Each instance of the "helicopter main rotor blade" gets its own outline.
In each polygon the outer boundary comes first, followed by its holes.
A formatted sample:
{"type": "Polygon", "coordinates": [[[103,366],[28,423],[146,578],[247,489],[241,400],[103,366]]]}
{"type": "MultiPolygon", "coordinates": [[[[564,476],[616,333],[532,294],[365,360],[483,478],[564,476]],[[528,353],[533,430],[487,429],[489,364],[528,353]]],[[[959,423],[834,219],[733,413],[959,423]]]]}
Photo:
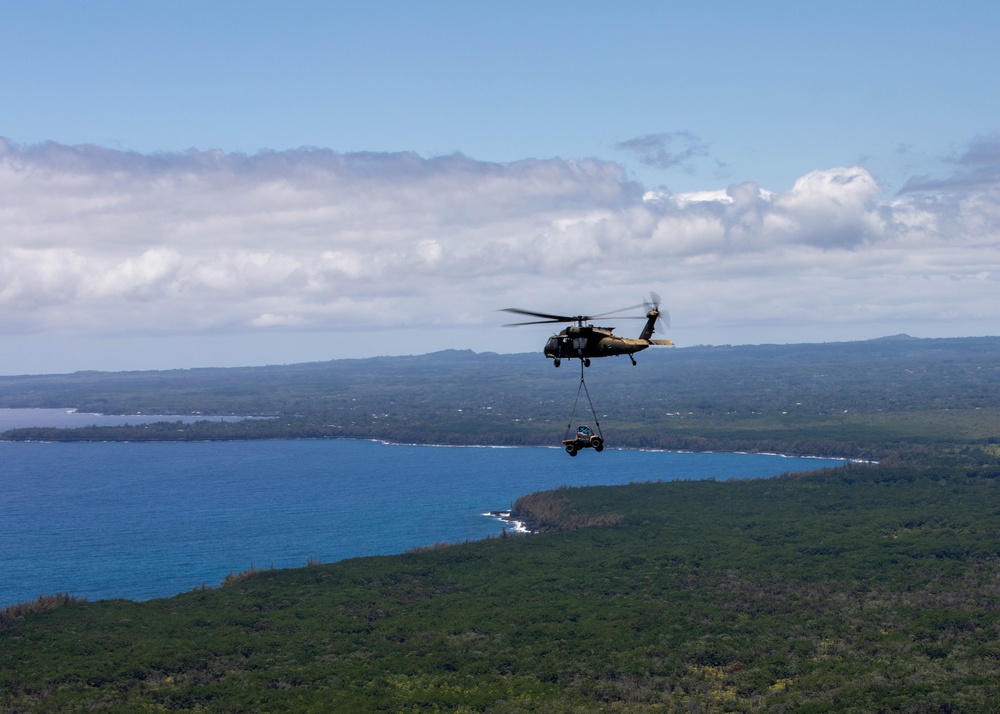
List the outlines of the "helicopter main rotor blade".
{"type": "Polygon", "coordinates": [[[501,326],[505,327],[510,327],[530,325],[545,324],[558,324],[568,322],[565,320],[541,320],[537,321],[531,321],[515,323],[508,323],[501,326]]]}
{"type": "MultiPolygon", "coordinates": [[[[516,308],[505,308],[500,311],[512,312],[512,313],[536,317],[546,318],[546,321],[553,322],[569,322],[577,320],[578,317],[555,315],[516,308]]],[[[538,324],[536,323],[522,323],[525,324],[538,324]]]]}
{"type": "Polygon", "coordinates": [[[591,316],[586,317],[583,319],[593,319],[615,314],[618,313],[636,309],[644,306],[641,304],[631,306],[591,316]]]}
{"type": "MultiPolygon", "coordinates": [[[[500,310],[522,315],[544,318],[543,320],[504,324],[507,327],[540,324],[561,323],[570,323],[575,322],[579,324],[603,317],[635,309],[645,305],[639,304],[594,315],[578,315],[574,316],[558,315],[516,308],[505,308],[500,310]]],[[[643,317],[620,317],[619,319],[646,319],[643,317]]]]}

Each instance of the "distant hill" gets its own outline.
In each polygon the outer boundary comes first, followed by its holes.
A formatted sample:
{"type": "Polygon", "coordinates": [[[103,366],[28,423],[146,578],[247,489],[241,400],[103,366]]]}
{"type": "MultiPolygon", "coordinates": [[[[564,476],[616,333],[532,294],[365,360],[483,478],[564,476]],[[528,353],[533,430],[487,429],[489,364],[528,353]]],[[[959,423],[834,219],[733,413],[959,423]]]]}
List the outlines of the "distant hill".
{"type": "MultiPolygon", "coordinates": [[[[638,367],[625,358],[604,358],[585,370],[587,390],[611,445],[701,449],[723,447],[794,449],[799,452],[824,453],[867,444],[930,439],[944,427],[948,438],[983,439],[997,433],[993,412],[1000,407],[1000,337],[920,339],[900,335],[868,341],[787,345],[722,346],[651,349],[637,355],[638,367]],[[970,421],[967,413],[978,411],[980,419],[970,421]]],[[[128,434],[106,427],[92,438],[269,438],[342,436],[442,443],[551,443],[561,438],[576,404],[573,421],[594,422],[585,395],[577,402],[580,368],[571,361],[557,369],[539,353],[507,355],[449,350],[419,356],[340,360],[276,366],[0,377],[0,407],[67,407],[102,413],[249,415],[277,417],[254,425],[208,424],[157,435],[155,427],[133,428],[128,434]]],[[[65,438],[58,436],[35,433],[32,438],[65,438]]],[[[78,430],[72,438],[91,438],[78,430]]]]}

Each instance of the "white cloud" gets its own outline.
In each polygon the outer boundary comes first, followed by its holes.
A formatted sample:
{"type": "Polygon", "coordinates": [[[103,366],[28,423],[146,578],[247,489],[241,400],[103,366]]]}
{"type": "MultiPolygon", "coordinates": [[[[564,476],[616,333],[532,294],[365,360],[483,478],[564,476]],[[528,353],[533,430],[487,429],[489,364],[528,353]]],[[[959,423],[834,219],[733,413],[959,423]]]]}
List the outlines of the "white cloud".
{"type": "Polygon", "coordinates": [[[878,240],[883,235],[884,227],[876,199],[880,188],[874,179],[865,169],[854,167],[811,172],[797,180],[791,191],[773,196],[772,207],[762,227],[762,233],[782,242],[808,243],[827,248],[850,248],[862,242],[878,240]]]}
{"type": "Polygon", "coordinates": [[[812,171],[782,193],[747,183],[682,195],[657,194],[627,180],[623,167],[606,161],[528,160],[506,164],[479,162],[461,155],[425,158],[405,153],[340,154],[323,150],[229,154],[217,151],[146,155],[87,146],[19,146],[0,140],[0,332],[13,335],[30,331],[107,335],[241,332],[280,329],[359,331],[421,325],[425,341],[409,352],[451,346],[487,349],[524,344],[499,331],[494,344],[463,344],[453,331],[432,339],[434,330],[453,325],[499,326],[496,309],[513,305],[553,312],[600,312],[635,302],[653,288],[665,297],[677,330],[723,343],[736,326],[754,328],[752,342],[822,338],[827,325],[870,325],[881,334],[910,330],[917,324],[974,324],[989,333],[1000,285],[1000,189],[985,178],[996,174],[991,143],[982,141],[958,163],[975,171],[975,181],[921,179],[920,187],[888,199],[865,168],[849,167],[812,171]]]}
{"type": "Polygon", "coordinates": [[[178,290],[177,279],[183,264],[183,256],[176,250],[164,247],[146,249],[138,257],[129,257],[113,264],[94,266],[92,282],[86,291],[95,298],[120,298],[145,301],[169,298],[178,290]]]}

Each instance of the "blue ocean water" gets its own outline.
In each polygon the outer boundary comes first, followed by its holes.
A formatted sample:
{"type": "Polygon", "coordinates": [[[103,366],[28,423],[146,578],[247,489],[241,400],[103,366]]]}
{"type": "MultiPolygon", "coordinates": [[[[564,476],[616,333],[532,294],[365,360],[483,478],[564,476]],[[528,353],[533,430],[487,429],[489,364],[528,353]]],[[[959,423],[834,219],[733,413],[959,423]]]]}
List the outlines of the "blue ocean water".
{"type": "Polygon", "coordinates": [[[560,448],[505,448],[390,445],[367,440],[151,443],[0,443],[0,606],[62,591],[93,599],[124,598],[139,600],[168,596],[205,584],[216,585],[229,573],[255,568],[304,566],[309,558],[326,563],[357,556],[397,553],[413,547],[497,536],[505,525],[487,512],[507,509],[519,495],[563,485],[605,485],[654,480],[754,478],[839,464],[843,461],[747,454],[654,452],[607,449],[601,454],[587,451],[572,459],[560,448]]]}

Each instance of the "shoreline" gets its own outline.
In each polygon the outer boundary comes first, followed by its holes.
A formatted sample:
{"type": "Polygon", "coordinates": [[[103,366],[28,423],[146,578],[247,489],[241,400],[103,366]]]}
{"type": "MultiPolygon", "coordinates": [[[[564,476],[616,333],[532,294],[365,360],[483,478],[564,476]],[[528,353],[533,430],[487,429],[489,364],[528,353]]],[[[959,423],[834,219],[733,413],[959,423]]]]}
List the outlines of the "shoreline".
{"type": "MultiPolygon", "coordinates": [[[[372,437],[313,436],[283,436],[271,438],[249,438],[245,437],[223,438],[132,439],[126,438],[78,439],[6,438],[7,431],[0,432],[0,443],[168,443],[172,444],[193,443],[265,442],[272,441],[365,441],[390,446],[437,448],[502,449],[547,449],[563,451],[564,447],[536,444],[495,444],[416,442],[400,442],[372,437]]],[[[853,457],[762,451],[711,449],[700,451],[688,449],[673,449],[650,447],[606,447],[605,452],[621,451],[626,452],[691,454],[729,454],[752,455],[822,460],[856,464],[878,464],[879,460],[853,457]]],[[[78,427],[50,427],[71,432],[78,427]]],[[[16,429],[37,427],[14,427],[16,429]]]]}
{"type": "Polygon", "coordinates": [[[539,530],[530,528],[527,521],[521,521],[512,517],[512,511],[508,510],[495,510],[483,515],[486,515],[495,518],[505,523],[511,524],[511,531],[520,534],[536,534],[539,530]]]}
{"type": "MultiPolygon", "coordinates": [[[[68,436],[77,431],[94,427],[110,430],[162,424],[172,425],[178,421],[190,424],[199,422],[230,423],[276,419],[275,416],[216,414],[171,415],[167,414],[111,414],[95,412],[80,412],[71,407],[22,408],[0,407],[0,416],[20,411],[29,412],[49,412],[63,417],[72,416],[122,420],[135,419],[136,423],[66,425],[61,423],[40,426],[36,423],[28,426],[23,423],[5,424],[0,418],[0,441],[11,442],[58,443],[114,442],[131,443],[153,442],[168,443],[199,442],[325,440],[335,439],[369,441],[392,446],[417,446],[439,448],[467,448],[500,449],[534,448],[563,450],[563,444],[524,443],[520,444],[460,443],[446,443],[430,439],[423,441],[399,441],[376,436],[308,435],[252,436],[240,435],[187,437],[179,434],[176,438],[135,438],[135,434],[103,434],[98,438],[54,438],[55,434],[47,434],[44,438],[11,436],[11,432],[26,429],[45,429],[63,432],[68,436]]],[[[878,461],[851,456],[773,451],[753,451],[719,448],[697,450],[680,448],[616,446],[608,446],[606,451],[621,451],[659,453],[716,453],[755,454],[781,457],[841,461],[847,463],[878,463],[878,461]]]]}
{"type": "MultiPolygon", "coordinates": [[[[726,477],[742,471],[738,460],[745,454],[735,454],[723,458],[720,467],[711,466],[701,469],[701,459],[683,458],[684,468],[671,468],[671,454],[660,451],[643,455],[641,450],[619,450],[613,460],[601,462],[599,457],[573,462],[560,450],[542,451],[535,447],[527,447],[528,452],[516,452],[511,449],[465,451],[466,457],[452,449],[453,456],[449,457],[442,451],[432,452],[427,449],[385,449],[386,444],[380,440],[355,440],[325,440],[329,447],[308,447],[301,450],[321,464],[340,463],[335,459],[331,462],[327,454],[339,454],[351,441],[358,445],[342,452],[357,455],[358,463],[371,463],[371,454],[385,454],[389,461],[404,469],[410,469],[409,463],[428,469],[430,474],[438,474],[445,465],[453,462],[456,487],[469,481],[469,464],[492,454],[487,464],[498,458],[502,464],[529,465],[516,470],[524,473],[516,482],[513,476],[500,479],[502,488],[493,488],[497,479],[486,470],[474,469],[484,479],[484,488],[476,487],[462,506],[462,516],[480,520],[481,526],[472,522],[468,535],[454,536],[447,526],[429,527],[426,533],[399,543],[396,548],[377,554],[396,555],[427,542],[459,542],[463,540],[534,534],[540,530],[529,514],[515,511],[512,499],[543,490],[552,490],[569,484],[566,479],[580,477],[580,486],[601,485],[613,486],[636,481],[669,481],[675,477],[696,480],[703,480],[712,472],[726,477]],[[574,468],[565,473],[552,473],[552,463],[559,465],[568,464],[574,468]],[[505,531],[496,531],[496,525],[501,525],[505,531]],[[622,468],[633,463],[636,468],[622,468]],[[547,478],[539,480],[540,476],[547,473],[547,478]],[[497,503],[509,503],[505,508],[497,503]]],[[[146,592],[145,585],[139,590],[115,587],[105,590],[102,582],[97,590],[76,582],[60,581],[54,587],[36,586],[29,596],[19,592],[10,592],[12,602],[28,601],[36,592],[66,591],[93,600],[119,598],[137,600],[154,599],[182,594],[198,583],[211,583],[213,587],[225,574],[213,575],[210,565],[205,571],[208,575],[181,576],[179,586],[165,591],[146,592]]],[[[207,455],[227,465],[232,462],[232,454],[299,453],[294,440],[289,440],[286,447],[266,444],[241,446],[237,444],[197,451],[203,456],[207,455]]],[[[10,453],[4,450],[5,458],[15,464],[44,458],[43,464],[52,458],[57,463],[77,460],[77,450],[55,449],[46,447],[22,448],[12,447],[10,453]]],[[[122,453],[139,462],[147,461],[151,455],[162,456],[167,464],[176,458],[188,464],[187,449],[152,447],[130,447],[113,449],[113,453],[122,453]]],[[[324,563],[376,554],[365,552],[341,552],[338,544],[353,542],[353,536],[339,536],[331,542],[338,546],[331,551],[314,549],[310,551],[321,556],[324,563]]],[[[789,470],[790,462],[773,456],[765,462],[759,463],[755,460],[747,462],[747,470],[766,469],[766,473],[755,478],[772,478],[789,470]]],[[[279,550],[249,560],[263,562],[280,560],[279,550]]],[[[414,479],[411,487],[422,493],[427,493],[427,487],[421,479],[414,479]]],[[[804,459],[796,464],[810,470],[823,463],[804,459]]],[[[450,497],[448,491],[440,494],[428,493],[428,497],[440,502],[450,497]]],[[[279,568],[301,568],[299,562],[279,562],[279,568]]],[[[320,484],[331,480],[318,471],[319,476],[311,477],[320,484]]],[[[132,478],[126,471],[121,477],[122,483],[133,484],[132,478]]],[[[844,463],[841,459],[826,462],[832,469],[844,463]]],[[[87,448],[86,452],[102,457],[105,452],[87,448]]],[[[415,502],[407,498],[407,508],[411,513],[415,502]]],[[[168,566],[169,581],[177,579],[168,566]]],[[[201,564],[190,573],[201,573],[201,564]]],[[[448,518],[448,513],[442,510],[435,512],[448,518]]],[[[241,470],[240,483],[246,478],[241,470]]],[[[103,475],[106,467],[99,469],[103,475]]]]}

